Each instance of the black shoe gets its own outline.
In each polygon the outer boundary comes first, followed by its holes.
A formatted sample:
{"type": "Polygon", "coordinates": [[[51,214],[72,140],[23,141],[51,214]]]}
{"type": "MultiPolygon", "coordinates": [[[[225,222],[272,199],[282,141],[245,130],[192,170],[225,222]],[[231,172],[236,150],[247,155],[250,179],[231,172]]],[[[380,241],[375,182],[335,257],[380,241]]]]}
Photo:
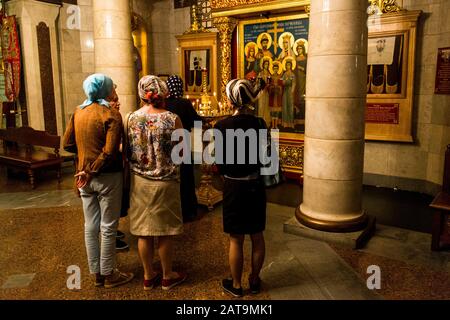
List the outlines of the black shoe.
{"type": "Polygon", "coordinates": [[[119,230],[117,230],[116,237],[116,239],[121,239],[125,238],[125,234],[119,230]]]}
{"type": "Polygon", "coordinates": [[[116,250],[125,250],[129,248],[129,245],[125,242],[119,239],[116,239],[116,250]]]}
{"type": "Polygon", "coordinates": [[[248,280],[249,282],[249,284],[250,290],[252,294],[256,294],[260,293],[261,289],[261,280],[258,276],[252,283],[250,276],[248,280]]]}
{"type": "Polygon", "coordinates": [[[243,291],[242,287],[240,288],[234,288],[233,285],[233,280],[229,279],[223,279],[222,282],[222,287],[225,292],[230,294],[235,297],[242,297],[243,295],[243,291]]]}

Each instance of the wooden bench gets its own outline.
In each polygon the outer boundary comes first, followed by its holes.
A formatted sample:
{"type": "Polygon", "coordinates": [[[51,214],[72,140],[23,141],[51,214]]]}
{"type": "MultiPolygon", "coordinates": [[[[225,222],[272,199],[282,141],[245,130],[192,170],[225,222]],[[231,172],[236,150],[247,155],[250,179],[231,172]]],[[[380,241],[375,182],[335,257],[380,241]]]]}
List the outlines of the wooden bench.
{"type": "Polygon", "coordinates": [[[432,233],[432,241],[431,248],[434,252],[443,249],[450,249],[450,146],[448,144],[445,156],[443,183],[442,191],[436,196],[430,205],[435,211],[433,216],[432,233]]]}
{"type": "Polygon", "coordinates": [[[35,188],[35,170],[42,169],[55,169],[57,172],[58,184],[61,180],[61,165],[64,159],[59,155],[60,141],[60,136],[51,135],[44,131],[39,131],[29,127],[0,129],[0,139],[3,140],[3,150],[0,151],[0,164],[8,168],[13,168],[27,172],[32,188],[35,188]],[[35,150],[35,147],[43,147],[52,148],[54,152],[49,152],[42,150],[35,150]]]}

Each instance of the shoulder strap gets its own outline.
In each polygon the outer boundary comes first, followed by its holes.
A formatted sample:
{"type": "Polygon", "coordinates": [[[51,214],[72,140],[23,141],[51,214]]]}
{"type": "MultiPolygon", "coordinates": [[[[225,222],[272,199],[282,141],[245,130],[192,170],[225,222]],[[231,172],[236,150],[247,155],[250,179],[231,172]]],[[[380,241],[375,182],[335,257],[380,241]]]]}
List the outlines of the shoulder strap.
{"type": "Polygon", "coordinates": [[[129,147],[128,135],[129,119],[132,113],[133,112],[129,112],[125,117],[124,125],[124,129],[122,145],[122,151],[124,154],[126,159],[130,158],[128,152],[129,150],[128,145],[129,147]]]}

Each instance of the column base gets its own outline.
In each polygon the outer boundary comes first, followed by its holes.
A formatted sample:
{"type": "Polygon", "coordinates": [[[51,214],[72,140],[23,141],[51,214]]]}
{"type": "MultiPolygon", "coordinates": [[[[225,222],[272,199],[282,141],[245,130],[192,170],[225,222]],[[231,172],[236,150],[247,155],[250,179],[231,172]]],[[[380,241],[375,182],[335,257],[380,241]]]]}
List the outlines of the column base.
{"type": "Polygon", "coordinates": [[[299,222],[297,218],[293,217],[284,223],[284,227],[283,229],[285,233],[291,234],[314,240],[320,241],[346,247],[353,249],[361,249],[365,247],[368,242],[374,235],[376,227],[376,219],[369,216],[367,225],[363,230],[352,232],[345,232],[347,233],[340,232],[336,233],[330,232],[325,232],[318,230],[312,229],[299,222]]]}
{"type": "Polygon", "coordinates": [[[333,221],[328,221],[316,219],[302,213],[299,205],[296,209],[295,214],[296,219],[302,224],[310,228],[315,229],[321,231],[339,233],[354,232],[362,230],[367,227],[368,221],[368,216],[365,214],[355,219],[351,220],[346,220],[341,222],[333,221]]]}

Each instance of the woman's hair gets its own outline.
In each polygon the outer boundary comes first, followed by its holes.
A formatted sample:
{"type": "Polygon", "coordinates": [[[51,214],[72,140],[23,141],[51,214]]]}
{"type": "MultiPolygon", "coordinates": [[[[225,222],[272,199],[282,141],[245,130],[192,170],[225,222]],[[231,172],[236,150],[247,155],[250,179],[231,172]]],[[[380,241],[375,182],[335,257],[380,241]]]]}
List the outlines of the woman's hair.
{"type": "Polygon", "coordinates": [[[250,109],[254,109],[253,106],[254,102],[258,99],[260,93],[265,86],[264,80],[258,77],[256,83],[246,79],[234,79],[229,82],[226,87],[226,94],[228,98],[231,102],[234,107],[238,108],[249,107],[250,109]]]}
{"type": "Polygon", "coordinates": [[[138,87],[138,92],[140,99],[146,103],[151,104],[155,107],[159,107],[158,106],[167,96],[169,91],[165,82],[158,77],[153,75],[146,75],[139,80],[138,87]]]}

